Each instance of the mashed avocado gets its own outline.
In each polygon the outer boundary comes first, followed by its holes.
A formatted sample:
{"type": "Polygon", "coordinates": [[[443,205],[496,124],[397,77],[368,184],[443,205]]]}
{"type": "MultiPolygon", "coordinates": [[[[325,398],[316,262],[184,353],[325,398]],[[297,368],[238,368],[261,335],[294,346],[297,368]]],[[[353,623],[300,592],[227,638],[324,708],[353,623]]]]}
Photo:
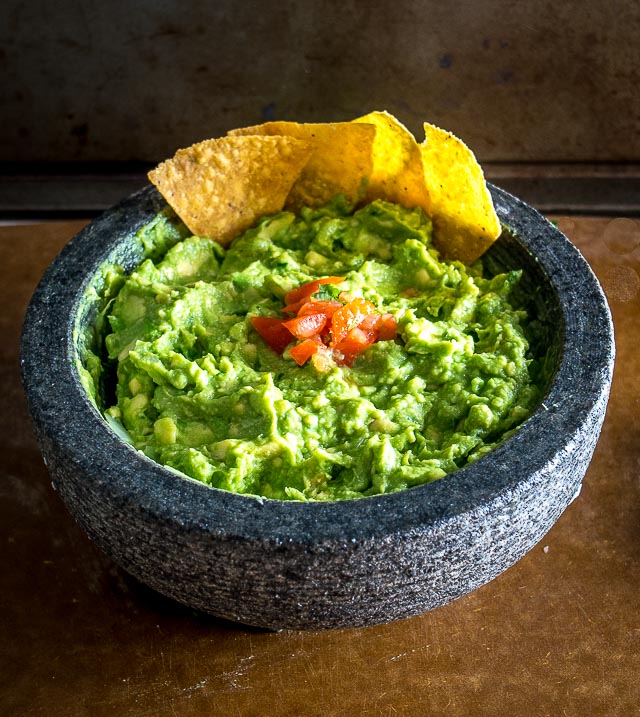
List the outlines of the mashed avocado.
{"type": "Polygon", "coordinates": [[[105,372],[117,370],[117,383],[105,415],[147,456],[204,483],[230,491],[280,499],[337,500],[391,492],[439,479],[487,453],[529,415],[540,395],[530,376],[524,312],[511,306],[510,295],[521,274],[517,271],[484,278],[480,261],[469,268],[458,262],[441,262],[431,243],[432,224],[422,210],[405,208],[379,200],[354,211],[340,197],[322,209],[303,209],[298,216],[286,211],[263,219],[225,249],[210,240],[188,235],[168,214],[161,214],[140,233],[151,248],[148,258],[126,279],[108,310],[105,372]],[[364,298],[397,320],[397,338],[373,343],[349,366],[330,361],[319,368],[312,361],[299,366],[287,353],[278,356],[252,328],[251,316],[280,316],[285,294],[308,281],[330,275],[345,276],[342,286],[351,296],[364,298]]]}

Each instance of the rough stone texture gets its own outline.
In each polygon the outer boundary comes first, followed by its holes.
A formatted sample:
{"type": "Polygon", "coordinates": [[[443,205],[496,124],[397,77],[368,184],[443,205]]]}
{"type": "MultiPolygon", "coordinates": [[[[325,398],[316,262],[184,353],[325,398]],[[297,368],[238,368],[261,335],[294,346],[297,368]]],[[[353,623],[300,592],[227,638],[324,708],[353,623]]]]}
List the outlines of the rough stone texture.
{"type": "Polygon", "coordinates": [[[578,492],[604,417],[614,358],[613,331],[608,307],[597,281],[581,255],[555,227],[530,208],[500,190],[491,188],[498,213],[507,230],[490,256],[496,263],[522,265],[534,279],[526,290],[547,328],[556,375],[541,406],[513,437],[486,458],[438,482],[392,495],[331,504],[308,504],[258,500],[213,489],[175,476],[119,441],[85,397],[74,368],[74,332],[92,316],[81,300],[103,261],[120,261],[131,268],[140,257],[129,237],[162,206],[158,193],[149,187],[101,217],[74,238],[49,269],[35,293],[25,320],[22,349],[22,373],[36,432],[54,484],[72,514],[91,537],[126,570],[164,594],[219,616],[271,629],[363,626],[405,617],[442,605],[484,584],[512,565],[542,538],[578,492]]]}

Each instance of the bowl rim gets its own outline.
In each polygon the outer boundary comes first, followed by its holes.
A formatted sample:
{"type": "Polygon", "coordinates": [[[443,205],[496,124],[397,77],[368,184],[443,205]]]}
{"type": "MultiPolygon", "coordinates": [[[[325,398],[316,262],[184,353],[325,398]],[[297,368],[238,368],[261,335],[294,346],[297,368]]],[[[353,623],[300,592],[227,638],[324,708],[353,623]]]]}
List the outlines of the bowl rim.
{"type": "Polygon", "coordinates": [[[26,312],[21,344],[21,372],[38,440],[54,442],[60,454],[101,484],[101,488],[117,505],[127,505],[183,530],[203,532],[230,539],[306,544],[364,540],[404,535],[455,519],[467,511],[488,510],[494,501],[517,498],[518,491],[524,490],[527,477],[560,459],[595,407],[609,394],[615,352],[611,314],[603,292],[587,261],[560,230],[531,207],[501,189],[488,184],[501,223],[538,262],[557,295],[567,331],[557,372],[543,402],[512,436],[486,456],[438,481],[389,494],[331,502],[284,501],[237,494],[208,486],[158,465],[118,437],[90,401],[82,386],[76,366],[75,339],[76,319],[84,294],[99,269],[121,242],[126,242],[166,204],[155,188],[149,185],[105,212],[72,238],[43,275],[26,312]],[[535,438],[549,421],[564,428],[563,440],[549,445],[535,438]],[[566,390],[573,385],[593,386],[588,393],[566,390]]]}

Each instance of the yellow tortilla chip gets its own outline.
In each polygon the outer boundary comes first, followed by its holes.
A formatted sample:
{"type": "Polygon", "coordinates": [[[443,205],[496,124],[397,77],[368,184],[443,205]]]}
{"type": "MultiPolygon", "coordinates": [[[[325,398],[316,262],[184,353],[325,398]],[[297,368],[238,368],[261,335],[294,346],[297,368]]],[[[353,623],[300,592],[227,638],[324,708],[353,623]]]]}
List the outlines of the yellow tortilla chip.
{"type": "Polygon", "coordinates": [[[372,147],[376,132],[375,127],[369,124],[339,123],[300,123],[279,121],[230,131],[228,136],[249,135],[286,136],[307,142],[314,148],[312,154],[287,198],[285,206],[295,210],[303,206],[317,207],[326,204],[337,194],[344,194],[349,202],[356,202],[362,198],[364,184],[372,174],[372,147]]]}
{"type": "Polygon", "coordinates": [[[309,143],[290,137],[240,136],[208,140],[178,151],[173,158],[164,162],[148,174],[149,178],[193,234],[213,239],[226,246],[233,238],[248,228],[260,217],[281,211],[291,188],[311,155],[312,148],[309,143]]]}
{"type": "Polygon", "coordinates": [[[431,214],[434,225],[434,244],[446,259],[457,259],[467,264],[476,260],[500,236],[501,228],[482,170],[470,149],[460,140],[448,132],[425,122],[425,140],[420,146],[422,154],[426,184],[432,205],[431,214]]]}
{"type": "Polygon", "coordinates": [[[431,204],[426,186],[420,148],[412,133],[392,115],[384,111],[376,111],[356,119],[352,122],[373,124],[376,128],[376,134],[373,146],[373,165],[365,199],[369,202],[379,198],[408,207],[421,207],[427,214],[431,214],[431,204]]]}

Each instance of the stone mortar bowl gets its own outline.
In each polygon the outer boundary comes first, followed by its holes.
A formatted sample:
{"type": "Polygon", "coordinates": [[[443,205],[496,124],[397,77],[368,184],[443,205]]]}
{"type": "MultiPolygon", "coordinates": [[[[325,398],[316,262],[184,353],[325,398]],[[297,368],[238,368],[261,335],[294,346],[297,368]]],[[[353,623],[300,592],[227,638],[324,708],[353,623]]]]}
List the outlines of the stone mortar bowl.
{"type": "Polygon", "coordinates": [[[147,585],[184,604],[226,619],[271,629],[316,629],[366,626],[408,617],[441,606],[487,583],[516,562],[540,540],[578,493],[604,419],[613,370],[614,346],[610,313],[600,286],[585,260],[561,232],[527,205],[495,187],[490,188],[504,231],[488,255],[493,266],[525,269],[522,288],[545,333],[545,350],[550,376],[542,404],[517,432],[489,455],[441,480],[394,494],[340,502],[312,503],[266,500],[229,493],[180,476],[151,461],[115,435],[86,396],[77,369],[79,343],[96,316],[100,267],[111,261],[132,270],[142,259],[142,249],[132,236],[166,204],[153,187],[146,188],[104,214],[76,235],[47,270],[33,297],[25,319],[21,354],[22,374],[35,429],[55,489],[82,528],[121,567],[147,585]]]}

